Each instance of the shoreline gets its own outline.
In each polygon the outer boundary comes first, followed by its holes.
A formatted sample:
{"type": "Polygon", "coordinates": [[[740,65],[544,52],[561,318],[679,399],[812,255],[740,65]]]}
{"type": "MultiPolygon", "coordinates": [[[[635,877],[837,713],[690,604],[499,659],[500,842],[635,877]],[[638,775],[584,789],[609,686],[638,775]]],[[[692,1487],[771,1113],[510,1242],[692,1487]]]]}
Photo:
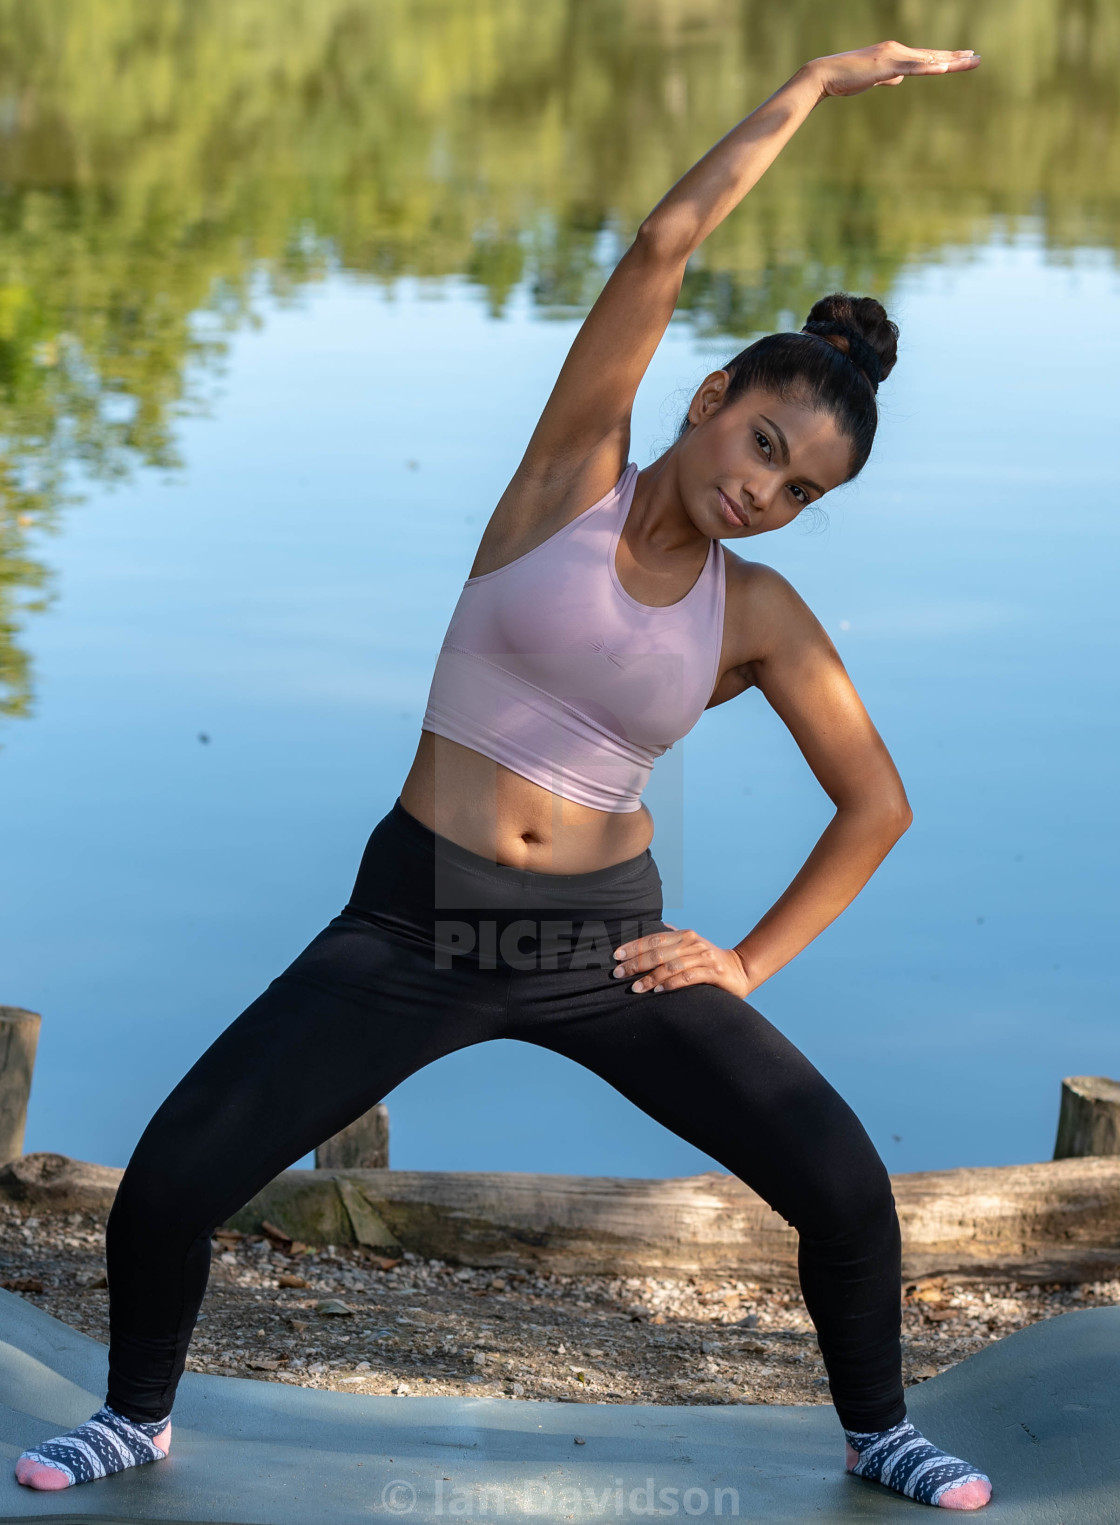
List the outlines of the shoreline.
{"type": "MultiPolygon", "coordinates": [[[[397,1261],[358,1246],[311,1246],[223,1227],[212,1239],[211,1276],[188,1357],[187,1370],[324,1389],[379,1394],[505,1396],[529,1400],[663,1404],[827,1404],[830,1400],[814,1332],[798,1288],[701,1273],[677,1276],[568,1275],[461,1267],[407,1252],[397,1261]]],[[[940,1373],[988,1344],[1033,1322],[1075,1309],[1120,1303],[1120,1279],[1070,1285],[977,1281],[938,1276],[904,1281],[903,1366],[906,1387],[940,1373]]],[[[108,1297],[104,1276],[104,1216],[86,1212],[56,1213],[0,1201],[0,1284],[105,1345],[108,1337],[108,1297]]]]}

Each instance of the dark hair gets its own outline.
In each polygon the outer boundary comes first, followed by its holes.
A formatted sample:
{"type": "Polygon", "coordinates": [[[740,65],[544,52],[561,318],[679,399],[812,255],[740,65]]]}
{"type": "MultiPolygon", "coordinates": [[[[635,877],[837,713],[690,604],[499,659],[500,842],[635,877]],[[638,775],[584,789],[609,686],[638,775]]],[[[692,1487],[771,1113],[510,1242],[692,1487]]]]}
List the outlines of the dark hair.
{"type": "MultiPolygon", "coordinates": [[[[830,412],[852,444],[850,481],[867,463],[879,419],[874,395],[879,382],[891,372],[897,357],[898,329],[875,298],[835,293],[816,301],[801,333],[782,332],[761,338],[724,365],[731,378],[725,399],[728,404],[756,386],[785,398],[796,397],[812,408],[830,412]]],[[[679,434],[683,435],[690,426],[686,417],[679,434]]]]}

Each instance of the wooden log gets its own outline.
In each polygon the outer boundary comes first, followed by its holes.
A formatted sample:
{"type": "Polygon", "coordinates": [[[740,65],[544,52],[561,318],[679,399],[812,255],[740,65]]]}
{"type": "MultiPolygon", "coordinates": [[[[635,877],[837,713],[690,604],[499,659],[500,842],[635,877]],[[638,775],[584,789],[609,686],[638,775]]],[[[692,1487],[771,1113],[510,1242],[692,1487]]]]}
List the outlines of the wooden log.
{"type": "Polygon", "coordinates": [[[41,1020],[40,1015],[17,1007],[0,1006],[0,1165],[22,1155],[28,1103],[41,1020]]]}
{"type": "Polygon", "coordinates": [[[1120,1082],[1105,1077],[1077,1076],[1062,1080],[1060,1112],[1054,1155],[1055,1160],[1076,1157],[1120,1155],[1120,1082]]]}
{"type": "Polygon", "coordinates": [[[363,1169],[389,1169],[389,1116],[387,1107],[381,1103],[369,1109],[353,1122],[320,1145],[315,1152],[315,1168],[320,1169],[342,1170],[363,1169]]]}
{"type": "MultiPolygon", "coordinates": [[[[391,1238],[419,1255],[469,1265],[582,1274],[640,1275],[727,1274],[764,1282],[796,1282],[796,1232],[741,1181],[719,1173],[669,1180],[491,1173],[356,1171],[321,1174],[321,1205],[333,1175],[361,1193],[391,1238]]],[[[1093,1158],[1002,1167],[914,1173],[891,1177],[902,1230],[905,1276],[943,1274],[966,1279],[1076,1282],[1120,1275],[1120,1159],[1093,1158]]],[[[252,1233],[265,1217],[306,1242],[317,1238],[317,1223],[308,1216],[307,1171],[288,1171],[279,1176],[228,1222],[252,1233]]],[[[341,1215],[332,1218],[332,1234],[341,1230],[341,1215]]]]}
{"type": "MultiPolygon", "coordinates": [[[[392,1255],[400,1245],[422,1256],[465,1265],[582,1274],[681,1276],[701,1272],[746,1278],[765,1284],[796,1284],[796,1234],[768,1205],[733,1177],[717,1173],[667,1180],[494,1173],[292,1170],[283,1172],[226,1222],[228,1227],[259,1233],[264,1218],[305,1243],[365,1244],[392,1255]]],[[[1074,1282],[1120,1276],[1120,1157],[1088,1157],[1021,1165],[904,1174],[891,1177],[902,1229],[904,1277],[943,1274],[963,1281],[1074,1282]]],[[[35,1153],[0,1167],[0,1195],[42,1211],[107,1212],[123,1171],[35,1153]]]]}

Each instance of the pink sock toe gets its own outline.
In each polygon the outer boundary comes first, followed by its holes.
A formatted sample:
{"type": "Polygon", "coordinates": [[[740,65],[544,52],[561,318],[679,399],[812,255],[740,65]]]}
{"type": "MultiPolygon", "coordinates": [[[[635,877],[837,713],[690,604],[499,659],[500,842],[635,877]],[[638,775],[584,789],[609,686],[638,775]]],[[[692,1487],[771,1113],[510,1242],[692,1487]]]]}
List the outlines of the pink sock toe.
{"type": "Polygon", "coordinates": [[[16,1463],[16,1475],[18,1483],[43,1491],[58,1490],[69,1486],[69,1480],[63,1472],[55,1467],[21,1457],[16,1463]]]}
{"type": "Polygon", "coordinates": [[[938,1501],[939,1507],[960,1510],[972,1510],[980,1508],[987,1504],[992,1492],[990,1483],[974,1480],[944,1492],[938,1501]]]}

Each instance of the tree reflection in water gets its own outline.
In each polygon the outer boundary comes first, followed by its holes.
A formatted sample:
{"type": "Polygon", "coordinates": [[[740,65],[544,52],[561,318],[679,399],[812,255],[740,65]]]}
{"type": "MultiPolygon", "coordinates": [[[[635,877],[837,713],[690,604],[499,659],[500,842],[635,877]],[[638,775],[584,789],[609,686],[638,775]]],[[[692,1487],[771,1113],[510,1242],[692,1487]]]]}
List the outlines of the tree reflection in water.
{"type": "Polygon", "coordinates": [[[1120,134],[1115,111],[1115,60],[1120,54],[1120,10],[1109,0],[1010,0],[969,6],[942,0],[533,0],[71,0],[0,0],[0,714],[29,714],[34,686],[19,631],[50,594],[37,532],[54,529],[83,481],[113,481],[141,464],[175,467],[175,418],[204,404],[204,379],[262,299],[279,300],[338,266],[377,281],[465,274],[497,316],[522,281],[543,315],[585,311],[638,220],[685,167],[808,57],[893,36],[984,53],[983,80],[963,89],[883,91],[818,112],[752,194],[692,262],[681,303],[698,328],[736,338],[796,323],[821,291],[846,287],[887,297],[901,268],[972,248],[1029,217],[1054,258],[1086,244],[1116,250],[1120,225],[1120,134]]]}

